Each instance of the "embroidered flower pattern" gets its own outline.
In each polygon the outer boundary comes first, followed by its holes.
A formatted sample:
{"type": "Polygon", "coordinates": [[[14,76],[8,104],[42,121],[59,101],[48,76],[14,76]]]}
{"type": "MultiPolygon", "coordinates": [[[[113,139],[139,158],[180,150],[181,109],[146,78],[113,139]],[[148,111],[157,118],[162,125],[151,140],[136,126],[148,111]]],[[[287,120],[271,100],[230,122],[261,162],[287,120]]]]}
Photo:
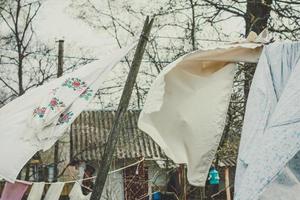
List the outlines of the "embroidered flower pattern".
{"type": "MultiPolygon", "coordinates": [[[[88,87],[86,83],[78,78],[69,78],[65,80],[65,82],[61,86],[69,88],[77,92],[83,92],[80,94],[80,98],[85,98],[83,99],[88,100],[92,97],[93,91],[93,90],[88,87]]],[[[44,117],[46,112],[50,112],[49,111],[49,110],[56,111],[60,109],[61,108],[65,107],[65,104],[60,100],[56,97],[53,97],[50,101],[47,107],[39,107],[34,109],[33,116],[34,117],[39,116],[37,117],[42,118],[44,117]],[[48,111],[47,110],[48,107],[48,111]]],[[[70,120],[74,114],[72,111],[68,111],[70,112],[63,113],[60,115],[58,120],[57,125],[60,125],[65,123],[69,123],[70,120]]],[[[55,88],[50,91],[50,94],[55,95],[55,94],[59,88],[55,88]]]]}
{"type": "Polygon", "coordinates": [[[53,97],[50,101],[50,102],[48,106],[49,106],[51,110],[59,109],[60,108],[65,107],[65,104],[57,98],[55,97],[53,97]]]}
{"type": "Polygon", "coordinates": [[[34,117],[38,116],[39,118],[43,118],[45,114],[46,111],[46,107],[37,107],[39,108],[35,108],[33,114],[34,117]]]}
{"type": "Polygon", "coordinates": [[[71,118],[74,114],[72,111],[70,111],[66,113],[62,113],[59,118],[58,121],[57,125],[62,125],[60,124],[68,123],[69,122],[71,118]]]}
{"type": "Polygon", "coordinates": [[[88,101],[92,96],[93,90],[88,87],[81,95],[80,93],[80,98],[83,98],[88,101]]]}
{"type": "Polygon", "coordinates": [[[69,78],[61,85],[72,89],[75,91],[81,91],[86,88],[87,88],[87,87],[86,83],[78,78],[69,78]]]}

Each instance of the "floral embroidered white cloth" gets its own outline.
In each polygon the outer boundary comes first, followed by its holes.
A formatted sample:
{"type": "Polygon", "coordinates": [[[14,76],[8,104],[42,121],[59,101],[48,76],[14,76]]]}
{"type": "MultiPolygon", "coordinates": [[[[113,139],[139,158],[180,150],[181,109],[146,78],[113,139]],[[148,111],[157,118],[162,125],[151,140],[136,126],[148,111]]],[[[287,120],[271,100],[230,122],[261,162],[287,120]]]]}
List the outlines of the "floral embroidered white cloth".
{"type": "Polygon", "coordinates": [[[17,175],[27,161],[39,150],[46,150],[52,146],[56,140],[60,138],[66,130],[79,114],[88,105],[103,82],[107,73],[137,44],[135,43],[127,47],[116,51],[112,55],[102,60],[95,61],[69,74],[63,76],[37,88],[33,89],[6,105],[0,109],[0,176],[9,181],[14,182],[17,175]]]}
{"type": "Polygon", "coordinates": [[[235,184],[235,200],[288,200],[299,199],[300,191],[300,159],[299,155],[300,145],[300,68],[300,42],[291,43],[285,42],[271,44],[265,47],[260,58],[253,80],[247,103],[246,111],[240,145],[235,184]]]}
{"type": "Polygon", "coordinates": [[[261,43],[244,42],[240,43],[231,44],[214,49],[196,51],[181,57],[169,65],[162,71],[154,82],[148,94],[145,105],[140,115],[138,124],[139,128],[148,134],[159,144],[169,158],[170,157],[175,163],[186,163],[188,168],[188,172],[187,176],[190,183],[197,186],[204,186],[206,181],[207,175],[222,135],[225,123],[226,115],[232,89],[233,78],[235,73],[236,62],[257,62],[261,51],[261,43]]]}

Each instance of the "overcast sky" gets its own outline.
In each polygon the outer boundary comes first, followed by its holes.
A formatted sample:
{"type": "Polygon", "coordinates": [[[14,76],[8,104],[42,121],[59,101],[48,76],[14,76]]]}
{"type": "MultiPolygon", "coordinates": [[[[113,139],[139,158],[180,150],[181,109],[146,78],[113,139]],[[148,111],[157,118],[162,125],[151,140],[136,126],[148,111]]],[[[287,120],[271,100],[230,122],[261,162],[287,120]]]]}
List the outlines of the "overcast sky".
{"type": "MultiPolygon", "coordinates": [[[[66,46],[78,47],[86,47],[93,50],[93,55],[96,56],[114,48],[116,48],[116,44],[113,38],[104,32],[100,32],[96,30],[94,30],[86,24],[78,19],[76,19],[76,16],[72,16],[72,13],[68,12],[68,7],[72,1],[68,0],[45,0],[45,2],[43,3],[36,22],[36,29],[37,33],[42,40],[54,45],[54,42],[59,39],[64,39],[66,42],[66,46]]],[[[242,32],[244,28],[244,24],[243,21],[231,19],[232,20],[225,21],[222,27],[222,32],[227,33],[238,32],[242,32]]],[[[233,34],[236,36],[237,34],[233,34]]]]}
{"type": "Polygon", "coordinates": [[[68,14],[67,9],[70,4],[70,0],[46,0],[42,5],[42,6],[36,21],[36,32],[40,39],[45,42],[49,43],[50,45],[54,45],[54,42],[60,39],[64,39],[67,47],[72,46],[73,48],[86,47],[93,50],[93,55],[96,56],[102,53],[108,49],[116,48],[116,42],[108,35],[103,32],[101,33],[93,29],[83,22],[77,19],[69,13],[68,14]]]}

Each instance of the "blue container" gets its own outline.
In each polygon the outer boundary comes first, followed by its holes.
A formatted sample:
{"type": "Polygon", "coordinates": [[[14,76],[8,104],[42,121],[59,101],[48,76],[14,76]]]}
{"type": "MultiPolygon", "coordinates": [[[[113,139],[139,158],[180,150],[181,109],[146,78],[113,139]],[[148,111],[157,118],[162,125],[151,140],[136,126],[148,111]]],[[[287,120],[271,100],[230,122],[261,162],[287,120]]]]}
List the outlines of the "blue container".
{"type": "Polygon", "coordinates": [[[208,178],[210,185],[218,185],[220,181],[219,172],[213,167],[212,167],[209,172],[209,176],[208,178]]]}
{"type": "Polygon", "coordinates": [[[160,192],[156,192],[152,194],[152,199],[155,200],[161,200],[161,193],[160,192]]]}

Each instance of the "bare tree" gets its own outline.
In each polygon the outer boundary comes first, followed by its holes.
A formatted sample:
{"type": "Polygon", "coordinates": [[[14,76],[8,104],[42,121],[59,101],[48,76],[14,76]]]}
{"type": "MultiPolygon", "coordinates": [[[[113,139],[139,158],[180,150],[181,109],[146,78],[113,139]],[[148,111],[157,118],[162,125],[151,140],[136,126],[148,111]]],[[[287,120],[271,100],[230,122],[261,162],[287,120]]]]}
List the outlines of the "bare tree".
{"type": "MultiPolygon", "coordinates": [[[[251,30],[259,34],[263,29],[268,28],[273,38],[282,38],[291,40],[295,40],[299,39],[300,33],[299,23],[300,13],[300,3],[296,1],[286,0],[234,0],[230,1],[200,0],[171,0],[161,1],[159,6],[153,5],[149,3],[144,7],[138,7],[134,4],[135,0],[117,1],[113,1],[109,7],[102,5],[97,7],[97,0],[86,0],[84,3],[91,7],[82,7],[78,13],[79,18],[91,25],[114,35],[117,29],[119,39],[126,35],[136,35],[135,21],[139,22],[145,14],[155,15],[157,20],[156,26],[153,29],[153,37],[148,46],[146,52],[146,59],[143,63],[143,67],[139,76],[146,77],[139,84],[139,92],[142,100],[146,94],[151,83],[156,76],[167,64],[186,52],[200,48],[207,41],[211,43],[218,42],[218,40],[230,40],[229,36],[222,32],[222,27],[225,23],[229,24],[233,24],[237,21],[243,25],[242,29],[235,30],[238,34],[245,37],[251,30]],[[114,4],[119,6],[111,6],[114,4]]],[[[221,147],[218,152],[218,156],[225,157],[230,156],[237,157],[239,141],[247,99],[256,65],[250,64],[239,65],[234,82],[234,86],[228,113],[227,122],[224,132],[221,147]]],[[[73,0],[74,4],[78,6],[84,1],[73,0]]],[[[118,41],[122,43],[125,41],[118,41]]]]}
{"type": "Polygon", "coordinates": [[[34,31],[33,23],[37,15],[41,5],[39,1],[11,0],[0,6],[0,24],[2,28],[2,34],[0,38],[1,49],[0,50],[0,56],[1,60],[0,65],[0,81],[1,93],[5,94],[1,99],[1,105],[5,104],[14,98],[23,94],[29,89],[35,87],[44,83],[44,81],[52,77],[57,73],[53,70],[55,66],[54,64],[55,58],[50,57],[51,48],[44,44],[38,41],[34,31]]]}
{"type": "MultiPolygon", "coordinates": [[[[114,38],[119,47],[123,46],[128,41],[137,36],[138,30],[140,30],[139,26],[146,15],[158,16],[153,29],[154,34],[150,39],[139,75],[137,83],[135,86],[134,95],[129,107],[140,109],[144,103],[147,92],[152,82],[159,72],[168,64],[175,59],[189,51],[197,49],[199,45],[197,38],[202,29],[201,13],[196,6],[197,0],[192,0],[188,1],[184,0],[179,1],[167,0],[161,1],[162,4],[142,7],[134,6],[133,0],[125,1],[112,1],[102,2],[91,0],[80,1],[78,0],[73,0],[72,11],[82,20],[93,27],[106,32],[114,38]],[[174,37],[179,36],[175,39],[166,34],[171,31],[174,37]]],[[[103,107],[116,107],[117,100],[121,90],[120,86],[124,84],[124,75],[128,72],[129,60],[125,59],[123,63],[126,68],[121,69],[126,73],[116,73],[107,86],[99,91],[101,101],[105,103],[104,97],[109,104],[103,107]]]]}
{"type": "MultiPolygon", "coordinates": [[[[8,7],[2,7],[1,10],[0,16],[3,21],[8,28],[12,37],[12,41],[17,53],[17,59],[12,59],[14,64],[17,66],[18,91],[11,87],[8,87],[17,95],[21,95],[25,92],[24,85],[23,75],[24,69],[24,60],[30,53],[27,52],[30,44],[32,41],[33,35],[34,33],[32,23],[33,20],[36,16],[39,9],[41,5],[40,2],[26,3],[21,0],[15,0],[6,5],[8,7]]],[[[6,85],[9,86],[5,80],[1,78],[0,80],[6,85]]]]}

